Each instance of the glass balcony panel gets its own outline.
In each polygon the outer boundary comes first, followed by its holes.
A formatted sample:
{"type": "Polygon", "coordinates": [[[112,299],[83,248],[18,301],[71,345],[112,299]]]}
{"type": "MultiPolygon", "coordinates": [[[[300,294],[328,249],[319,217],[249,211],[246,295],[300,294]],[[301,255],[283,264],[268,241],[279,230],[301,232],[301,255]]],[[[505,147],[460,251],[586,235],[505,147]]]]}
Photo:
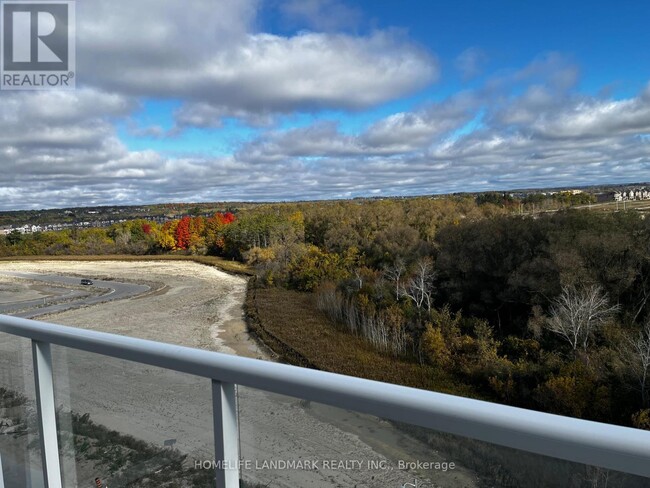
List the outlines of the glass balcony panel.
{"type": "Polygon", "coordinates": [[[534,488],[578,488],[611,487],[642,488],[650,485],[649,479],[556,459],[461,437],[389,421],[368,415],[251,389],[238,387],[241,442],[241,466],[243,479],[252,486],[384,487],[453,488],[467,488],[488,486],[534,488]]]}
{"type": "MultiPolygon", "coordinates": [[[[504,487],[647,487],[650,479],[524,452],[374,417],[292,397],[279,395],[239,386],[237,391],[240,461],[225,469],[241,469],[244,487],[346,486],[457,487],[499,486],[504,487]]],[[[52,345],[61,465],[65,487],[90,486],[97,476],[110,486],[213,486],[213,470],[221,461],[214,458],[211,381],[201,378],[52,345]]],[[[38,430],[36,421],[31,341],[0,333],[0,459],[5,487],[43,487],[38,430]]]]}
{"type": "Polygon", "coordinates": [[[62,347],[53,346],[52,351],[55,376],[55,395],[57,403],[61,462],[65,486],[91,486],[96,477],[109,486],[164,486],[173,480],[173,486],[212,486],[213,472],[194,468],[194,459],[214,459],[214,447],[211,384],[210,380],[159,368],[62,347]]]}
{"type": "Polygon", "coordinates": [[[30,340],[3,333],[0,333],[0,456],[4,486],[8,488],[39,488],[44,486],[42,471],[40,440],[37,421],[31,344],[30,340]]]}

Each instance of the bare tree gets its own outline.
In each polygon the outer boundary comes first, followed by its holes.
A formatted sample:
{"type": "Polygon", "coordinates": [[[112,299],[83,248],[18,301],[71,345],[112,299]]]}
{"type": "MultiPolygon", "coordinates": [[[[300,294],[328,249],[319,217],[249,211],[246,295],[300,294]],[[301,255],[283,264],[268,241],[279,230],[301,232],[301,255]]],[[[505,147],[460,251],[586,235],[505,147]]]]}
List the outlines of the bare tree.
{"type": "Polygon", "coordinates": [[[429,258],[423,258],[416,263],[414,275],[410,278],[400,290],[400,294],[410,299],[415,304],[418,309],[423,309],[426,307],[427,311],[430,311],[432,306],[432,299],[434,288],[434,279],[435,275],[433,267],[433,261],[429,258]]]}
{"type": "Polygon", "coordinates": [[[624,342],[625,347],[619,349],[621,359],[637,382],[641,393],[643,408],[647,407],[649,402],[650,377],[650,319],[638,335],[628,335],[624,342]]]}
{"type": "Polygon", "coordinates": [[[395,300],[398,301],[400,297],[401,282],[402,278],[406,271],[406,267],[404,261],[401,257],[397,257],[392,265],[384,267],[384,275],[386,279],[394,283],[395,287],[395,300]]]}
{"type": "Polygon", "coordinates": [[[363,276],[361,271],[359,268],[355,268],[354,273],[355,279],[357,283],[358,289],[359,290],[361,290],[363,286],[363,276]]]}
{"type": "Polygon", "coordinates": [[[551,308],[550,315],[545,325],[548,330],[559,335],[569,342],[574,352],[580,347],[586,352],[589,341],[596,329],[604,324],[618,310],[618,306],[609,306],[607,294],[603,292],[600,286],[595,285],[578,289],[572,286],[564,286],[559,297],[554,300],[551,308]]]}
{"type": "Polygon", "coordinates": [[[127,249],[132,239],[131,231],[127,229],[123,230],[119,230],[116,235],[114,239],[116,244],[121,251],[127,249]]]}
{"type": "Polygon", "coordinates": [[[317,292],[317,302],[318,308],[326,313],[330,318],[347,326],[349,332],[360,335],[379,350],[391,352],[396,356],[403,355],[406,351],[409,341],[408,335],[404,328],[403,320],[400,315],[396,315],[386,310],[365,309],[356,305],[354,299],[350,298],[346,299],[336,288],[332,283],[324,283],[317,292]]]}

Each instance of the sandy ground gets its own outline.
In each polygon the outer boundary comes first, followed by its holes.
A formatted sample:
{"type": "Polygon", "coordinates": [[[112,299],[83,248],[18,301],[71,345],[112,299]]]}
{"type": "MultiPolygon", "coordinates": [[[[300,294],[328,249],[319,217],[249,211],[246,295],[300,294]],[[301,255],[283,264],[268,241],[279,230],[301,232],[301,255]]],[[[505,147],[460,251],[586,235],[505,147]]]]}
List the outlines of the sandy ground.
{"type": "Polygon", "coordinates": [[[45,298],[51,295],[43,290],[36,289],[33,286],[22,283],[22,280],[8,278],[6,281],[0,282],[0,304],[11,303],[15,303],[45,298]]]}
{"type": "MultiPolygon", "coordinates": [[[[421,487],[477,487],[476,476],[461,467],[448,471],[409,473],[397,469],[397,460],[445,461],[454,462],[375,418],[246,388],[239,388],[241,456],[250,463],[243,478],[277,487],[340,486],[397,487],[419,480],[421,487]],[[314,461],[312,468],[297,470],[266,469],[265,461],[294,461],[298,459],[314,461]],[[334,460],[348,462],[344,464],[326,463],[334,460]]],[[[265,352],[247,335],[242,308],[246,286],[246,280],[194,262],[160,262],[30,262],[0,263],[0,270],[80,275],[100,279],[122,280],[157,284],[155,291],[133,298],[94,305],[38,318],[57,323],[268,360],[265,352]]],[[[213,448],[210,385],[208,380],[81,352],[53,347],[57,403],[78,412],[89,413],[93,420],[110,428],[162,446],[165,441],[170,441],[192,461],[207,461],[213,459],[213,448]]],[[[14,383],[32,395],[31,368],[28,341],[6,340],[0,341],[0,381],[14,383]],[[20,351],[22,370],[12,376],[8,371],[16,368],[16,355],[20,351]]],[[[75,470],[73,466],[64,466],[70,486],[74,486],[75,470]]],[[[6,296],[16,284],[0,279],[6,296]]],[[[36,296],[30,292],[23,300],[36,296]]],[[[82,487],[88,481],[77,480],[82,487]]],[[[45,287],[37,293],[48,293],[45,287]]]]}

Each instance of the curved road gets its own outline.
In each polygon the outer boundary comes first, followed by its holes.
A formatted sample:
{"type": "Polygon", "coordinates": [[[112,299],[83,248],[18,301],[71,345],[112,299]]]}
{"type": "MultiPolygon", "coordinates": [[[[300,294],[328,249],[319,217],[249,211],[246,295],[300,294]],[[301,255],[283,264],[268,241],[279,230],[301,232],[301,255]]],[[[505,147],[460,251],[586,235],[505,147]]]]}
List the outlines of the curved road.
{"type": "MultiPolygon", "coordinates": [[[[7,313],[24,318],[32,318],[42,315],[59,312],[79,307],[132,297],[150,291],[150,286],[113,281],[93,280],[93,285],[88,288],[103,290],[102,294],[89,296],[79,291],[72,291],[65,295],[54,298],[58,303],[44,306],[38,306],[47,302],[43,299],[32,300],[18,304],[0,305],[0,313],[7,313]],[[59,301],[71,298],[72,300],[61,303],[59,301]],[[16,313],[10,313],[17,310],[21,310],[16,313]]],[[[55,283],[59,284],[81,286],[79,277],[66,276],[51,274],[29,273],[4,271],[0,274],[35,281],[41,281],[45,283],[55,283]]]]}

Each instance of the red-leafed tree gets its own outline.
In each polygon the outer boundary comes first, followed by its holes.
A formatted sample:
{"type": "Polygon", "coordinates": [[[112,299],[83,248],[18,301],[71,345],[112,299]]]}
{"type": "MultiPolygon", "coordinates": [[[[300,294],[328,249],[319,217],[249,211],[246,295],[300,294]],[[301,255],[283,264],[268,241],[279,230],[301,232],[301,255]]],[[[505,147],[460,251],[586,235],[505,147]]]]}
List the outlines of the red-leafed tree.
{"type": "Polygon", "coordinates": [[[214,216],[208,219],[205,224],[205,230],[206,244],[210,252],[213,253],[219,254],[223,251],[224,245],[223,231],[225,227],[231,224],[236,220],[236,216],[230,212],[220,213],[222,212],[216,212],[214,216]]]}
{"type": "Polygon", "coordinates": [[[226,213],[217,212],[214,217],[217,222],[221,225],[226,225],[230,224],[236,220],[236,219],[235,215],[230,212],[224,212],[226,213]]]}
{"type": "Polygon", "coordinates": [[[152,228],[151,224],[147,223],[143,223],[142,226],[142,231],[147,235],[151,234],[152,230],[152,228]]]}
{"type": "Polygon", "coordinates": [[[176,246],[178,249],[187,250],[190,244],[191,236],[190,228],[191,224],[191,218],[187,216],[181,219],[178,223],[175,234],[176,242],[176,246]]]}

